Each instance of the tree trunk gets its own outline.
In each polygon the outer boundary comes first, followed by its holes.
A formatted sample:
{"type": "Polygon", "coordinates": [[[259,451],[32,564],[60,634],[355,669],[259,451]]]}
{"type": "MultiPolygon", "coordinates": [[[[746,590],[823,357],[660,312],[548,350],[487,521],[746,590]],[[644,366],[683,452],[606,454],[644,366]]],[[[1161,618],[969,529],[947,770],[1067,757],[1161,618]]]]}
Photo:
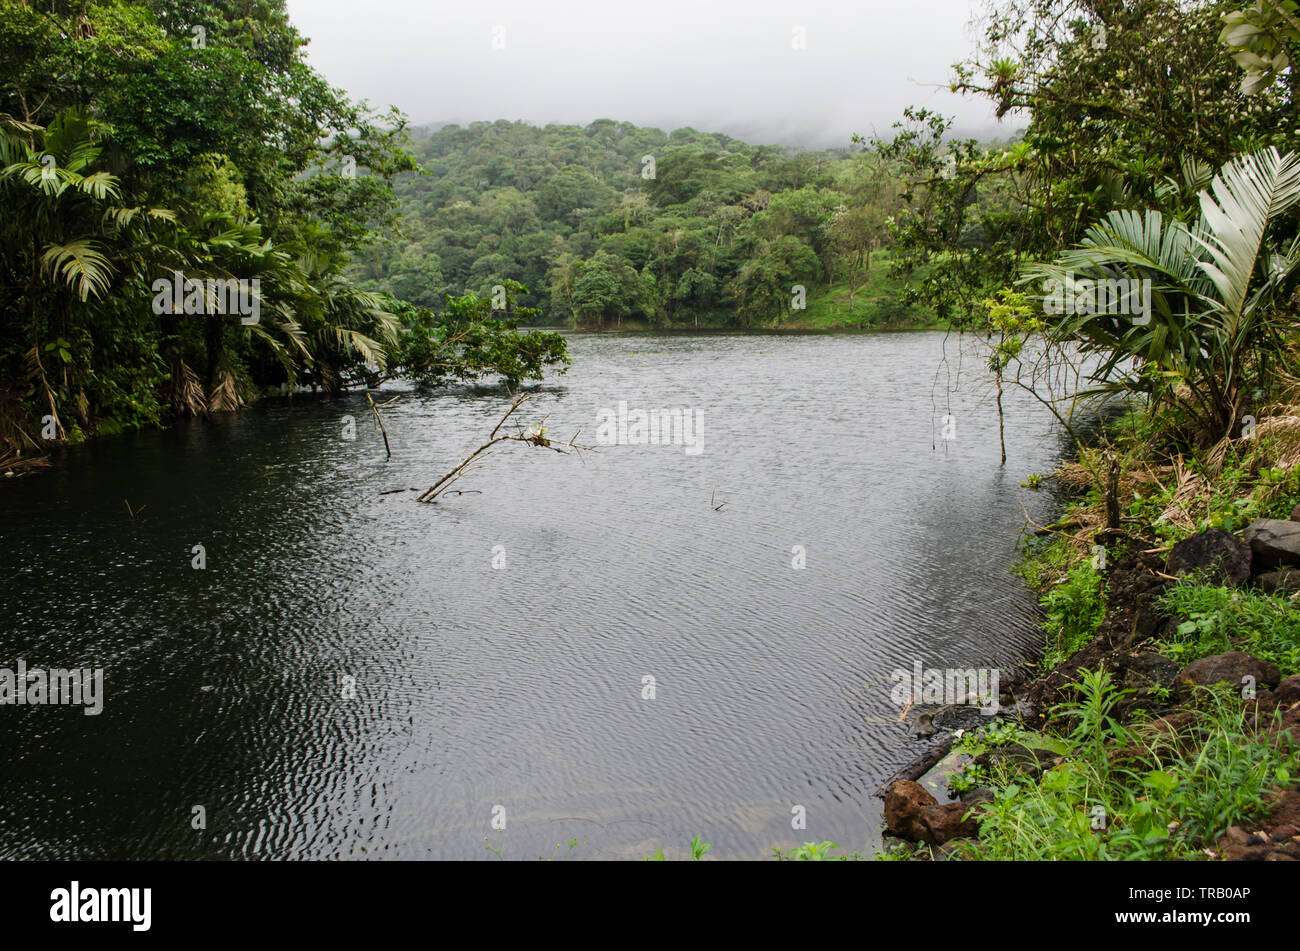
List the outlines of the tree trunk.
{"type": "Polygon", "coordinates": [[[209,393],[216,384],[218,372],[221,367],[224,355],[224,315],[210,314],[205,317],[205,348],[206,352],[205,391],[209,393]]]}

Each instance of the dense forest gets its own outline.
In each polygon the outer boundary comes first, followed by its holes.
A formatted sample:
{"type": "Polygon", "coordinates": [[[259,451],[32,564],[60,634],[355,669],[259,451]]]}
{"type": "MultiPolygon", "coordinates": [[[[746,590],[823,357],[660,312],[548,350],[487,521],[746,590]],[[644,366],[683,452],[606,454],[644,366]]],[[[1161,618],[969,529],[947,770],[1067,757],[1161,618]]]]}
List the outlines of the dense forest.
{"type": "Polygon", "coordinates": [[[545,322],[597,329],[620,327],[767,327],[818,315],[837,318],[837,325],[861,327],[925,322],[930,316],[898,301],[900,283],[888,282],[876,255],[889,246],[891,218],[903,208],[897,168],[859,145],[822,153],[748,144],[726,136],[684,128],[669,132],[600,119],[584,127],[498,121],[414,132],[412,150],[422,174],[398,176],[394,187],[400,203],[402,234],[360,257],[356,273],[362,284],[429,307],[466,288],[488,297],[498,281],[509,277],[529,287],[545,322]]]}
{"type": "MultiPolygon", "coordinates": [[[[935,324],[1016,337],[1016,327],[991,325],[985,301],[1086,236],[1088,227],[1118,209],[1146,209],[1168,221],[1189,222],[1211,176],[1235,155],[1297,145],[1293,71],[1283,66],[1288,18],[1233,4],[1145,0],[1092,11],[1040,0],[1008,2],[989,24],[988,43],[953,75],[953,90],[989,99],[1022,129],[1001,142],[954,139],[950,120],[928,109],[910,109],[884,137],[866,140],[847,130],[844,150],[808,152],[682,129],[668,133],[603,119],[581,128],[491,121],[408,134],[404,117],[350,102],[305,63],[301,39],[279,3],[98,0],[40,6],[4,0],[0,32],[0,176],[3,320],[0,330],[0,443],[11,457],[63,440],[160,423],[170,416],[236,409],[268,388],[306,385],[334,392],[402,375],[430,384],[490,377],[514,385],[567,363],[562,337],[516,330],[521,321],[597,329],[625,327],[855,328],[935,324]],[[213,281],[235,281],[261,318],[234,320],[213,298],[213,281]],[[1014,56],[998,50],[1010,34],[1026,37],[1014,56]],[[157,289],[170,284],[185,301],[168,302],[157,289]],[[1228,36],[1223,16],[1247,17],[1228,36]]],[[[1160,360],[1192,344],[1171,345],[1168,327],[1151,341],[1160,360]]],[[[1114,332],[1080,324],[1082,335],[1114,332]]]]}
{"type": "Polygon", "coordinates": [[[257,0],[29,3],[3,0],[0,12],[0,267],[0,460],[11,462],[60,442],[158,424],[171,417],[235,410],[270,387],[311,386],[334,392],[401,373],[430,382],[490,375],[514,383],[565,363],[563,340],[554,334],[516,333],[514,324],[532,314],[463,296],[439,301],[438,313],[358,288],[345,274],[352,254],[395,221],[394,175],[413,168],[401,116],[352,103],[305,63],[303,39],[289,22],[283,3],[257,0]],[[228,305],[227,281],[243,304],[237,316],[228,305]]]}

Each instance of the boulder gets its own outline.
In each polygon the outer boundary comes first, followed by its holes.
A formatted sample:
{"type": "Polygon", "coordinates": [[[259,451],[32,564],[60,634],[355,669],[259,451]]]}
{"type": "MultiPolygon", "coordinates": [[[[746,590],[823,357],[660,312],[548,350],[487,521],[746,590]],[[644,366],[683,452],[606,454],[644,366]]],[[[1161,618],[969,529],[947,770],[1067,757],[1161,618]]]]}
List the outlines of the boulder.
{"type": "Polygon", "coordinates": [[[975,758],[974,763],[983,767],[995,776],[1017,774],[1023,777],[1036,780],[1045,770],[1051,767],[1058,755],[1046,750],[1028,748],[1016,742],[987,750],[975,758]]]}
{"type": "Polygon", "coordinates": [[[968,730],[974,730],[991,722],[991,715],[984,713],[981,707],[968,704],[953,704],[945,707],[934,714],[933,722],[936,727],[954,732],[959,729],[968,730]]]}
{"type": "Polygon", "coordinates": [[[1297,712],[1300,712],[1300,675],[1291,675],[1271,690],[1263,690],[1258,695],[1258,710],[1268,717],[1278,710],[1283,712],[1281,727],[1286,728],[1289,722],[1295,720],[1297,712]]]}
{"type": "Polygon", "coordinates": [[[1194,575],[1213,585],[1240,587],[1248,582],[1251,574],[1252,560],[1251,546],[1231,533],[1220,529],[1209,529],[1186,538],[1174,545],[1167,560],[1166,573],[1172,575],[1194,575]]]}
{"type": "Polygon", "coordinates": [[[891,785],[885,796],[884,811],[886,825],[890,832],[899,837],[938,846],[958,837],[975,837],[978,833],[978,825],[973,816],[966,818],[973,806],[960,802],[941,804],[917,782],[900,779],[891,785]]]}
{"type": "Polygon", "coordinates": [[[1205,686],[1225,682],[1237,688],[1250,683],[1258,690],[1278,685],[1282,678],[1279,669],[1269,662],[1240,651],[1232,651],[1221,654],[1205,657],[1191,663],[1178,674],[1179,686],[1190,687],[1205,686]],[[1253,678],[1249,683],[1246,677],[1253,678]]]}
{"type": "Polygon", "coordinates": [[[1261,573],[1255,577],[1255,585],[1263,592],[1275,594],[1283,594],[1289,596],[1300,592],[1300,569],[1290,568],[1283,568],[1279,570],[1261,573]]]}
{"type": "Polygon", "coordinates": [[[1269,519],[1259,519],[1246,528],[1243,536],[1251,549],[1256,569],[1288,565],[1300,565],[1300,521],[1269,519]]]}

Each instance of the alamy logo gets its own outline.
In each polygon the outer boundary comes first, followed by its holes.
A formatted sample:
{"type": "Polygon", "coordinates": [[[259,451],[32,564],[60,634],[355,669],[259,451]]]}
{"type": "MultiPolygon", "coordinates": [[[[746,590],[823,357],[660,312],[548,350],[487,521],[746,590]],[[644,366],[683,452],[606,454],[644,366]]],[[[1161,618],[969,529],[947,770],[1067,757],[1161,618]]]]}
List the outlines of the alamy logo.
{"type": "Polygon", "coordinates": [[[911,704],[952,704],[978,706],[983,714],[991,715],[999,712],[1000,672],[996,669],[925,668],[918,659],[911,670],[899,668],[890,673],[895,685],[891,691],[891,701],[900,706],[911,704]]]}
{"type": "Polygon", "coordinates": [[[1133,317],[1133,325],[1145,326],[1150,322],[1152,301],[1152,282],[1148,279],[1074,279],[1073,275],[1067,275],[1067,280],[1051,279],[1044,282],[1043,312],[1050,315],[1120,315],[1133,317]]]}
{"type": "Polygon", "coordinates": [[[85,707],[83,713],[89,717],[102,713],[104,698],[103,691],[104,673],[102,668],[90,669],[29,669],[21,658],[17,663],[16,670],[0,667],[0,705],[80,705],[85,707]]]}
{"type": "Polygon", "coordinates": [[[154,315],[173,314],[197,315],[220,314],[241,315],[241,324],[250,325],[260,323],[260,279],[245,280],[208,278],[203,280],[187,278],[179,271],[174,271],[171,280],[160,278],[154,281],[152,286],[155,296],[151,305],[154,315]]]}
{"type": "Polygon", "coordinates": [[[151,888],[81,888],[79,882],[74,880],[69,888],[54,889],[50,896],[52,901],[50,920],[59,923],[96,922],[130,922],[136,932],[148,931],[151,926],[151,888]]]}
{"type": "Polygon", "coordinates": [[[691,456],[699,455],[703,450],[703,426],[702,411],[690,409],[629,410],[626,401],[620,401],[617,410],[601,409],[598,414],[599,421],[596,439],[598,445],[679,445],[684,447],[685,454],[691,456]]]}

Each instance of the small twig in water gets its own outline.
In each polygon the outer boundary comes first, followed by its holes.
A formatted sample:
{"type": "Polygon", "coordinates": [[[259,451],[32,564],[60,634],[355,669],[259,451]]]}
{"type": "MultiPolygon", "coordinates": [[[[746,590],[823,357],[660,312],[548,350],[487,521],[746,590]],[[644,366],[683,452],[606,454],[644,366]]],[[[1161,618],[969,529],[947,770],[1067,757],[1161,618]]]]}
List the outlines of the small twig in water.
{"type": "Polygon", "coordinates": [[[549,439],[546,435],[545,420],[526,433],[522,426],[514,433],[500,434],[503,427],[513,414],[530,398],[531,394],[522,394],[514,398],[510,407],[489,435],[488,440],[472,452],[454,468],[416,498],[420,502],[436,502],[440,496],[447,493],[451,485],[469,472],[482,467],[474,464],[489,455],[492,447],[500,443],[514,441],[548,449],[561,454],[577,453],[581,459],[583,452],[595,452],[594,447],[577,444],[578,431],[569,441],[557,441],[549,439]]]}

